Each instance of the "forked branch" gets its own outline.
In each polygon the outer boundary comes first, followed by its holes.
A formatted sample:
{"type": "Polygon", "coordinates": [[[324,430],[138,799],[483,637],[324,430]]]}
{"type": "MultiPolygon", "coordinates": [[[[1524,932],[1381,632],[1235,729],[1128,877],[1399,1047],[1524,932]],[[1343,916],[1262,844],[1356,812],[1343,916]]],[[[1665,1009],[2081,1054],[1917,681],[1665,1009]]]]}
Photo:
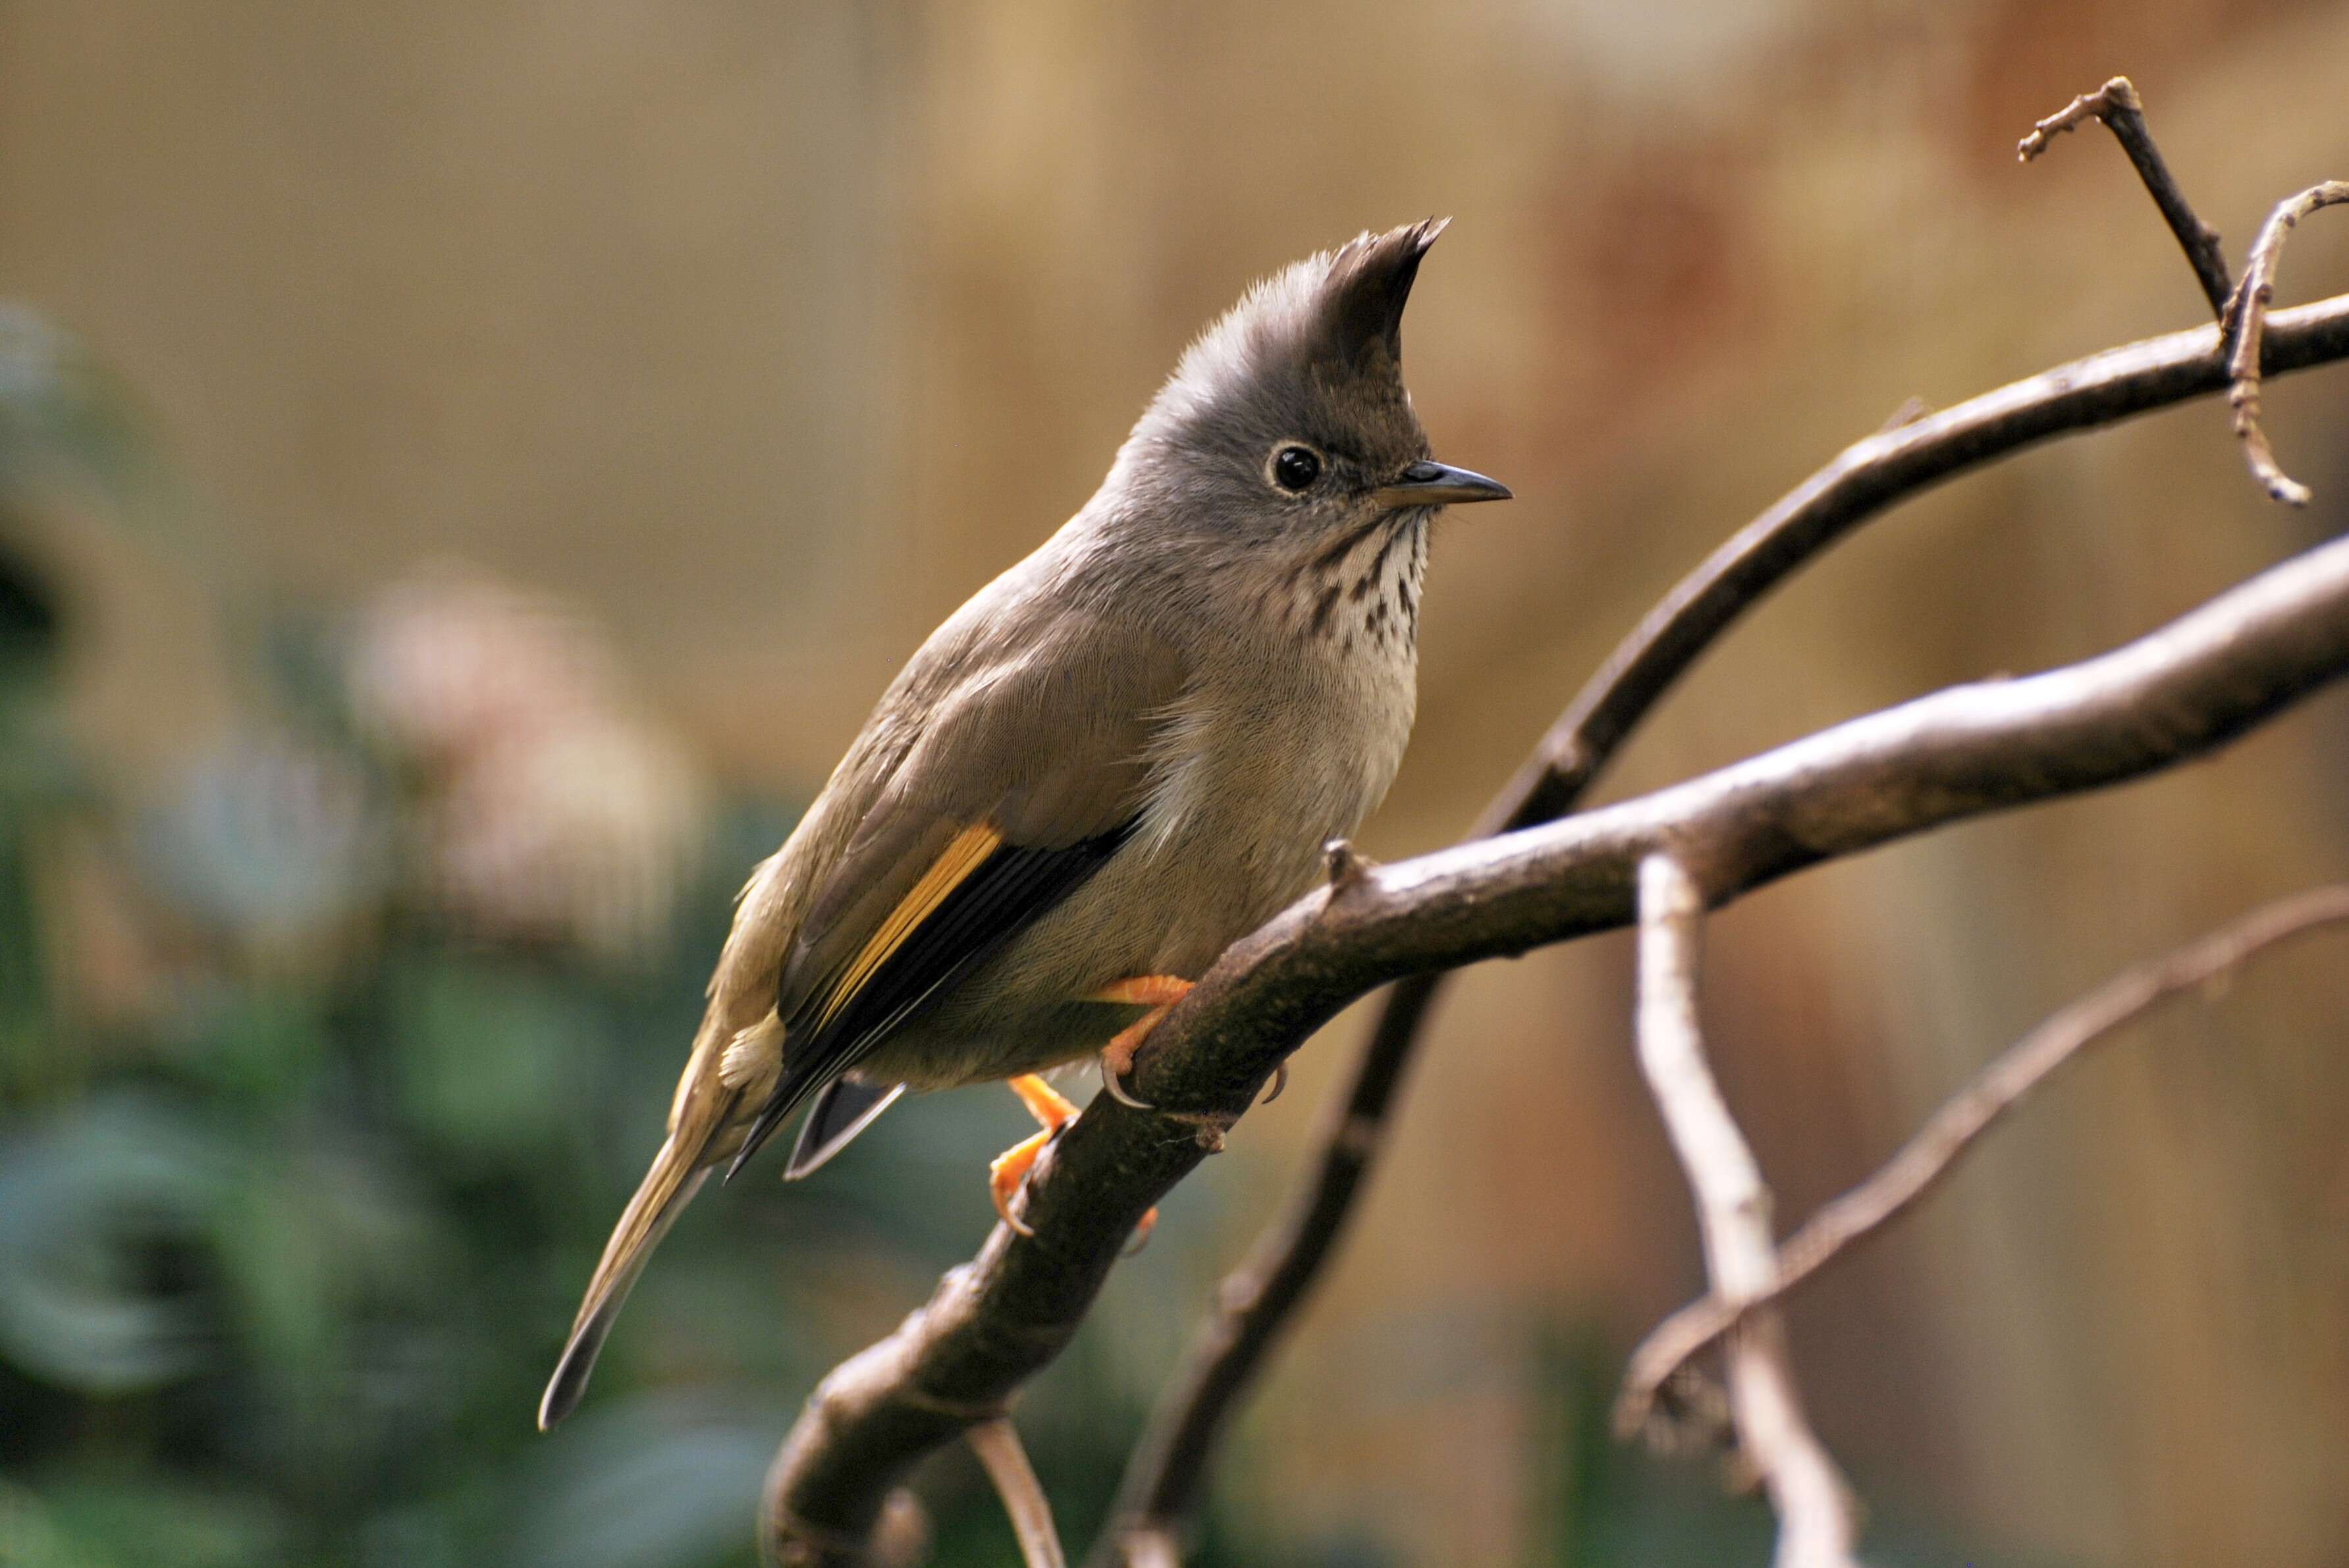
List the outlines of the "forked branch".
{"type": "Polygon", "coordinates": [[[1848,1248],[1905,1212],[1940,1181],[1977,1141],[2060,1067],[2163,1002],[2205,986],[2288,940],[2349,920],[2349,886],[2333,884],[2275,901],[2211,934],[2123,972],[2053,1015],[2010,1048],[1930,1118],[1920,1131],[1867,1180],[1823,1207],[1778,1249],[1775,1274],[1759,1288],[1737,1293],[1720,1288],[1675,1314],[1650,1334],[1630,1359],[1616,1414],[1618,1434],[1629,1437],[1648,1424],[1660,1391],[1692,1357],[1819,1272],[1848,1248]]]}
{"type": "Polygon", "coordinates": [[[2018,143],[2018,160],[2028,163],[2048,149],[2054,136],[2071,130],[2091,118],[2104,123],[2124,150],[2186,255],[2215,316],[2225,315],[2233,289],[2220,235],[2195,213],[2167,165],[2144,118],[2142,100],[2127,77],[2115,77],[2094,93],[2080,96],[2054,115],[2042,120],[2018,143]]]}
{"type": "Polygon", "coordinates": [[[1714,1294],[1747,1308],[1727,1347],[1729,1410],[1741,1449],[1766,1488],[1779,1519],[1777,1568],[1853,1568],[1857,1513],[1843,1477],[1807,1424],[1782,1326],[1775,1311],[1754,1305],[1780,1274],[1768,1191],[1749,1146],[1718,1089],[1706,1060],[1697,1008],[1705,901],[1695,879],[1673,855],[1658,851],[1639,867],[1639,997],[1636,1031],[1640,1063],[1694,1197],[1708,1274],[1714,1294]]]}

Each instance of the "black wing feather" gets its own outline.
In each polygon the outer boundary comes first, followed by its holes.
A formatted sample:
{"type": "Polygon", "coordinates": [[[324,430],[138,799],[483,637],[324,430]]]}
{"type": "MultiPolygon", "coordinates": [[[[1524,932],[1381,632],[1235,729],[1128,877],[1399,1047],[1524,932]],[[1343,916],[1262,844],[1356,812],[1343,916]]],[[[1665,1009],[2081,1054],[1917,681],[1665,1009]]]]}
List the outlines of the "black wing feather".
{"type": "Polygon", "coordinates": [[[787,1180],[799,1180],[819,1169],[902,1095],[906,1085],[864,1085],[844,1077],[834,1077],[819,1091],[802,1126],[784,1173],[787,1180]]]}
{"type": "Polygon", "coordinates": [[[953,982],[998,952],[1020,930],[1068,897],[1116,853],[1138,825],[1138,816],[1111,831],[1064,847],[1035,848],[1002,845],[961,881],[828,1020],[820,1019],[826,988],[819,987],[785,1021],[784,1066],[774,1089],[759,1112],[726,1174],[730,1179],[805,1098],[851,1068],[895,1029],[942,998],[953,982]]]}

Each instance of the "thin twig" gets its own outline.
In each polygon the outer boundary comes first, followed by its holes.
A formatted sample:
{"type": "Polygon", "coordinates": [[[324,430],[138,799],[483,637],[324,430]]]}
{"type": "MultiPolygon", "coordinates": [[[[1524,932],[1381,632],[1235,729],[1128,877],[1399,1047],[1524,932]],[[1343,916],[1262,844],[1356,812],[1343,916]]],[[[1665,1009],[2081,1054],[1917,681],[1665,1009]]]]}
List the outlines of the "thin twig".
{"type": "Polygon", "coordinates": [[[2275,275],[2284,240],[2302,219],[2323,207],[2349,201],[2349,182],[2328,181],[2280,203],[2262,228],[2251,250],[2242,286],[2233,306],[2234,344],[2229,361],[2233,424],[2253,474],[2272,499],[2298,507],[2309,504],[2311,492],[2282,472],[2261,423],[2261,346],[2273,294],[2275,275]]]}
{"type": "MultiPolygon", "coordinates": [[[[1469,841],[1552,820],[1573,809],[1640,721],[1719,637],[1769,592],[1850,532],[1937,483],[2047,439],[2093,429],[2227,386],[2226,343],[2214,325],[2165,336],[2077,360],[1939,411],[1899,421],[1855,444],[1743,528],[1658,603],[1578,694],[1507,787],[1480,815],[1469,841]]],[[[1379,1154],[1427,1016],[1448,977],[1430,970],[1392,985],[1345,1086],[1317,1135],[1309,1174],[1241,1264],[1224,1281],[1129,1466],[1113,1515],[1130,1528],[1170,1529],[1196,1509],[1216,1437],[1334,1251],[1379,1154]]],[[[2261,357],[2271,374],[2349,357],[2349,295],[2271,316],[2261,357]]]]}
{"type": "Polygon", "coordinates": [[[2054,135],[2070,131],[2091,117],[2104,123],[2121,145],[2184,252],[2215,315],[2223,317],[2233,291],[2220,236],[2194,212],[2167,165],[2144,118],[2142,100],[2127,77],[2115,77],[2095,93],[2081,96],[2058,113],[2038,122],[2018,145],[2018,161],[2029,162],[2047,149],[2054,135]]]}
{"type": "MultiPolygon", "coordinates": [[[[1639,867],[1639,997],[1636,1031],[1640,1063],[1695,1198],[1707,1270],[1715,1294],[1747,1303],[1767,1290],[1779,1272],[1771,1221],[1771,1198],[1748,1145],[1722,1096],[1705,1058],[1697,1005],[1705,901],[1689,870],[1669,852],[1648,856],[1639,867]]],[[[1731,1415],[1743,1451],[1768,1491],[1780,1520],[1777,1568],[1852,1568],[1857,1522],[1849,1489],[1806,1419],[1783,1329],[1774,1311],[1751,1311],[1726,1348],[1731,1415]]]]}
{"type": "Polygon", "coordinates": [[[1941,1106],[1910,1140],[1858,1187],[1823,1206],[1781,1247],[1776,1277],[1740,1298],[1720,1289],[1674,1314],[1648,1336],[1630,1357],[1615,1414],[1618,1432],[1628,1437],[1648,1424],[1660,1391],[1681,1366],[1762,1306],[1775,1302],[1857,1242],[1903,1213],[1944,1177],[1980,1137],[2054,1072],[2115,1031],[2177,995],[2196,990],[2286,940],[2349,919],[2349,885],[2332,885],[2275,901],[2207,936],[2121,973],[2050,1017],[2000,1056],[1960,1094],[1941,1106]]]}
{"type": "Polygon", "coordinates": [[[1025,1568],[1066,1568],[1066,1563],[1048,1500],[1028,1459],[1015,1427],[1006,1416],[970,1427],[966,1438],[1001,1498],[1019,1545],[1025,1568]]]}
{"type": "Polygon", "coordinates": [[[1197,1125],[1237,1121],[1278,1063],[1350,1001],[1401,975],[1519,952],[1629,922],[1639,861],[1670,847],[1721,902],[1803,868],[1965,817],[2117,783],[2210,751],[2349,670],[2349,539],[2323,545],[2229,591],[2146,638],[2099,658],[2027,678],[1961,686],[1837,727],[1697,779],[1557,823],[1377,867],[1342,895],[1317,889],[1231,948],[1161,1023],[1133,1064],[1131,1086],[1158,1110],[1133,1109],[1099,1096],[1040,1158],[1029,1181],[1030,1239],[1002,1227],[890,1336],[841,1366],[820,1385],[770,1472],[764,1518],[851,1541],[869,1528],[882,1500],[922,1456],[993,1415],[1072,1338],[1140,1216],[1208,1155],[1197,1125]]]}
{"type": "Polygon", "coordinates": [[[1886,419],[1878,428],[1878,433],[1895,431],[1922,419],[1931,411],[1930,406],[1922,397],[1912,395],[1903,400],[1886,419]]]}

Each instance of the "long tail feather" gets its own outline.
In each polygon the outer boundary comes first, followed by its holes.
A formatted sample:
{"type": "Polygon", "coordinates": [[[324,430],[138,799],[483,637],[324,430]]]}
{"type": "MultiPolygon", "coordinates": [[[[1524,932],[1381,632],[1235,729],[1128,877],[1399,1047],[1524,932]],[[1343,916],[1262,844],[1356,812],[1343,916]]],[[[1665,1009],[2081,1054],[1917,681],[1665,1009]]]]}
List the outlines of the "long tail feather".
{"type": "Polygon", "coordinates": [[[616,1225],[593,1276],[564,1348],[543,1395],[538,1417],[540,1429],[548,1429],[570,1413],[582,1397],[600,1349],[629,1291],[653,1251],[709,1172],[698,1162],[705,1139],[694,1138],[689,1147],[674,1132],[664,1145],[616,1225]]]}

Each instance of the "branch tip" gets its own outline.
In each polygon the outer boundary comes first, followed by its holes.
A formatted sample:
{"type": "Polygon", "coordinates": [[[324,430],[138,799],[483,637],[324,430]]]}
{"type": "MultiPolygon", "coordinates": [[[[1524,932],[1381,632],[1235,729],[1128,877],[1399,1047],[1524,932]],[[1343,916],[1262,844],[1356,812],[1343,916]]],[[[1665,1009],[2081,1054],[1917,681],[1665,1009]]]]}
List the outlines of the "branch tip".
{"type": "Polygon", "coordinates": [[[1931,413],[1930,405],[1922,397],[1912,395],[1898,406],[1878,428],[1878,435],[1888,434],[1917,422],[1931,413]]]}
{"type": "Polygon", "coordinates": [[[2018,145],[2018,161],[2028,163],[2047,149],[2054,135],[2068,132],[2091,118],[2106,125],[2122,147],[2187,257],[2212,312],[2224,315],[2232,288],[2220,237],[2191,208],[2154,140],[2143,112],[2143,102],[2127,78],[2116,76],[2094,93],[2079,97],[2056,114],[2038,122],[2018,145]]]}
{"type": "Polygon", "coordinates": [[[2116,76],[2093,93],[2078,96],[2061,110],[2039,121],[2018,143],[2018,161],[2030,162],[2047,150],[2054,136],[2070,132],[2086,119],[2094,119],[2110,125],[2110,117],[2118,112],[2141,113],[2143,105],[2128,78],[2116,76]]]}
{"type": "Polygon", "coordinates": [[[1376,863],[1361,855],[1348,839],[1340,837],[1328,840],[1323,846],[1328,880],[1333,900],[1352,891],[1363,885],[1376,863]]]}
{"type": "Polygon", "coordinates": [[[2262,346],[2273,297],[2275,275],[2284,241],[2300,221],[2318,210],[2349,201],[2349,182],[2327,181],[2279,202],[2253,244],[2241,285],[2232,294],[2222,315],[2222,341],[2231,341],[2227,368],[2232,379],[2229,396],[2234,430],[2253,478],[2273,501],[2295,506],[2306,506],[2313,497],[2310,489],[2283,472],[2266,435],[2261,418],[2262,346]]]}

